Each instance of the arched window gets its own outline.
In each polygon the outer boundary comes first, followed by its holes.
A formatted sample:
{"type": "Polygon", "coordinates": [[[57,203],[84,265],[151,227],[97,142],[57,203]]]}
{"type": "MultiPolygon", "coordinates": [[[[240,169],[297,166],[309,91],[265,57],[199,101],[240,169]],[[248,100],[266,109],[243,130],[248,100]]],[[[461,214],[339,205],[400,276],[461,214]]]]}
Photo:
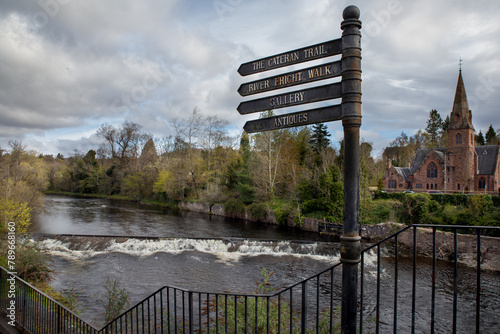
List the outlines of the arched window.
{"type": "Polygon", "coordinates": [[[434,162],[430,162],[427,168],[427,177],[430,178],[437,178],[438,174],[438,172],[436,164],[434,162]]]}
{"type": "Polygon", "coordinates": [[[462,136],[459,132],[456,136],[456,144],[462,144],[462,136]]]}
{"type": "Polygon", "coordinates": [[[479,189],[484,189],[486,185],[485,179],[482,176],[479,180],[479,189]]]}

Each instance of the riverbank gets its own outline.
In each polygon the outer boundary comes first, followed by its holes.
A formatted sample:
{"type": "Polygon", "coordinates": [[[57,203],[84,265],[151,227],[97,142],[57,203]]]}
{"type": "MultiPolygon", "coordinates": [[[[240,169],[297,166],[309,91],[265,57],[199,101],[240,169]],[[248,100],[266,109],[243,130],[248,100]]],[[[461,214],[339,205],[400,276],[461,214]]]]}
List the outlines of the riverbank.
{"type": "MultiPolygon", "coordinates": [[[[481,248],[479,253],[480,259],[481,269],[500,272],[500,238],[481,236],[481,248]]],[[[478,253],[477,246],[477,235],[457,234],[457,260],[459,264],[476,268],[478,253]]],[[[364,225],[362,229],[363,240],[370,242],[376,242],[385,238],[406,227],[405,225],[396,223],[385,223],[376,225],[364,225]]],[[[448,262],[454,261],[455,249],[454,233],[437,230],[435,238],[436,250],[436,259],[448,262]]],[[[429,258],[433,257],[433,228],[417,227],[417,255],[429,258]]],[[[413,250],[413,229],[408,229],[398,235],[398,244],[400,248],[400,252],[404,255],[411,257],[413,250]]]]}
{"type": "MultiPolygon", "coordinates": [[[[485,270],[500,271],[500,238],[481,236],[481,249],[479,253],[480,258],[481,268],[485,270]]],[[[457,234],[457,257],[458,263],[471,267],[476,267],[478,254],[477,245],[477,235],[457,234]]],[[[375,225],[362,225],[361,230],[361,236],[364,241],[372,243],[382,240],[407,227],[403,224],[388,222],[375,225]]],[[[436,259],[444,261],[453,261],[455,252],[454,243],[454,234],[451,232],[438,231],[436,233],[436,259]]],[[[417,252],[419,256],[423,256],[431,259],[433,255],[433,235],[432,228],[423,228],[419,227],[417,230],[417,252]]],[[[207,214],[225,215],[223,206],[219,204],[207,204],[196,202],[179,202],[179,209],[208,213],[207,214]]],[[[287,220],[287,225],[293,227],[299,228],[306,231],[318,232],[323,221],[318,219],[308,218],[303,218],[301,223],[297,223],[291,219],[287,220]]],[[[400,234],[398,238],[400,247],[410,256],[413,248],[413,231],[410,229],[400,234]]],[[[273,224],[278,224],[272,211],[269,211],[267,219],[262,222],[273,224]]],[[[327,233],[330,236],[341,238],[342,230],[338,229],[336,233],[327,233]]],[[[245,210],[245,214],[238,218],[246,220],[251,220],[250,215],[245,210]]]]}

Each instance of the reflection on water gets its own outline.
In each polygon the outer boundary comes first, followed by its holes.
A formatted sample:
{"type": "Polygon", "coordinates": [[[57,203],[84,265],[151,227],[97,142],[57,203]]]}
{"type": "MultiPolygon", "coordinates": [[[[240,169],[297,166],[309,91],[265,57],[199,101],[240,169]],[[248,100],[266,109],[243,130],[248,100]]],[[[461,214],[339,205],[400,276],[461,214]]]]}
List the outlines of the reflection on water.
{"type": "Polygon", "coordinates": [[[298,240],[302,239],[316,240],[319,236],[315,233],[306,233],[296,229],[272,225],[247,222],[193,212],[180,211],[152,206],[142,205],[134,202],[87,198],[77,198],[58,196],[46,196],[44,211],[34,215],[30,232],[36,232],[62,234],[79,234],[172,237],[202,238],[207,237],[235,237],[265,239],[275,239],[298,240]]]}

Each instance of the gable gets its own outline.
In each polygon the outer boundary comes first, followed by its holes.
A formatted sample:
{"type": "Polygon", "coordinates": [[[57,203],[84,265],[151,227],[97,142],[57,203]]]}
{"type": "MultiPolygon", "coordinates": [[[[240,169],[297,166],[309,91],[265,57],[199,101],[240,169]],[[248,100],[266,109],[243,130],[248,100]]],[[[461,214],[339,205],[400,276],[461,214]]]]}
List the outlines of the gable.
{"type": "Polygon", "coordinates": [[[444,163],[446,148],[437,148],[435,149],[421,149],[417,150],[410,170],[408,175],[413,175],[419,170],[422,165],[427,169],[427,164],[432,160],[438,165],[443,165],[444,163]]]}
{"type": "Polygon", "coordinates": [[[495,174],[498,162],[499,150],[499,146],[495,145],[486,145],[484,146],[479,146],[475,148],[477,154],[478,160],[478,174],[485,175],[491,175],[495,174]]]}
{"type": "Polygon", "coordinates": [[[391,166],[386,172],[383,178],[384,179],[397,179],[400,181],[409,182],[409,177],[408,179],[409,173],[409,168],[397,167],[391,166]]]}

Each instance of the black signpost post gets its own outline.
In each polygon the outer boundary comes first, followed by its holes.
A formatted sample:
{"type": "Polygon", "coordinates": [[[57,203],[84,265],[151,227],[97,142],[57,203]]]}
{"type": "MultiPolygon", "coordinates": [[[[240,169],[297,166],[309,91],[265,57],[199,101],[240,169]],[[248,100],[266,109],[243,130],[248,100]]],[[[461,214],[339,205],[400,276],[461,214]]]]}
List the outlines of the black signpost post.
{"type": "MultiPolygon", "coordinates": [[[[357,309],[358,268],[361,250],[359,231],[359,131],[361,124],[361,30],[360,11],[356,6],[349,6],[344,9],[341,27],[343,31],[341,38],[245,63],[240,66],[238,73],[243,76],[254,74],[300,63],[341,54],[341,60],[242,84],[238,90],[241,96],[246,96],[341,76],[341,82],[279,94],[240,103],[237,109],[240,114],[246,114],[333,99],[342,98],[339,104],[250,121],[243,126],[246,133],[252,133],[332,121],[342,120],[344,132],[344,196],[343,233],[341,239],[342,286],[341,329],[344,334],[356,334],[357,309]]],[[[307,329],[303,328],[301,332],[305,333],[307,329]]]]}

